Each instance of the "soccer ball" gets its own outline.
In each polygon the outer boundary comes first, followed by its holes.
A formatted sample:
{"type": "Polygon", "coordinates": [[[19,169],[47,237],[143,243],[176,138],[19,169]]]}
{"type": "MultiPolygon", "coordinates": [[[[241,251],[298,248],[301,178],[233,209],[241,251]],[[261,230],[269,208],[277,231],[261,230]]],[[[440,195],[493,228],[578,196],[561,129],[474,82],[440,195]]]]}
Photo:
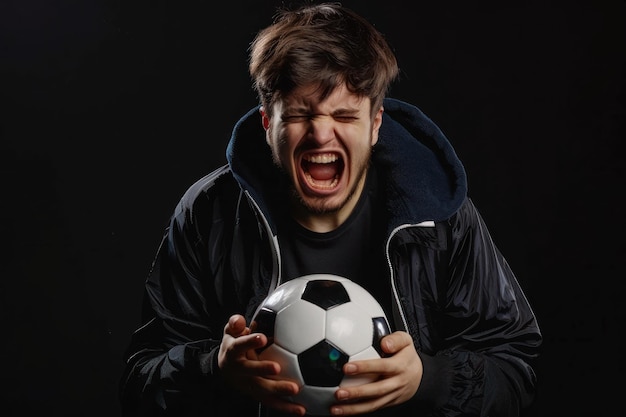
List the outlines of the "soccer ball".
{"type": "Polygon", "coordinates": [[[391,331],[382,307],[367,290],[347,278],[326,274],[314,274],[293,279],[282,284],[269,294],[257,309],[251,321],[251,330],[262,333],[268,337],[268,344],[257,351],[259,359],[277,361],[281,367],[281,373],[276,378],[294,380],[300,387],[299,393],[287,399],[305,406],[309,415],[328,415],[330,405],[336,402],[334,394],[339,386],[351,386],[371,382],[373,377],[343,375],[342,366],[349,361],[384,357],[380,345],[380,339],[391,331]]]}

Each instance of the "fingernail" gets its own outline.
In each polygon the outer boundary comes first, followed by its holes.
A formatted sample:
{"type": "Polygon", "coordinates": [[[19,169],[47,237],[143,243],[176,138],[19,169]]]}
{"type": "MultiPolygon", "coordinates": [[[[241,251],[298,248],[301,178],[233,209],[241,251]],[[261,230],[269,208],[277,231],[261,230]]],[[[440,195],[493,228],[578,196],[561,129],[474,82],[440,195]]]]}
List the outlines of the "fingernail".
{"type": "Polygon", "coordinates": [[[348,392],[345,390],[340,390],[342,389],[338,390],[336,394],[338,399],[341,400],[346,399],[348,396],[348,392]]]}
{"type": "Polygon", "coordinates": [[[351,364],[347,364],[344,369],[345,369],[345,373],[351,373],[356,372],[357,368],[355,365],[351,364]]]}
{"type": "Polygon", "coordinates": [[[331,410],[331,414],[334,415],[341,415],[343,414],[343,410],[340,408],[336,407],[332,407],[331,410]]]}
{"type": "Polygon", "coordinates": [[[385,340],[386,346],[389,351],[393,350],[393,348],[394,346],[392,341],[390,340],[385,340]]]}

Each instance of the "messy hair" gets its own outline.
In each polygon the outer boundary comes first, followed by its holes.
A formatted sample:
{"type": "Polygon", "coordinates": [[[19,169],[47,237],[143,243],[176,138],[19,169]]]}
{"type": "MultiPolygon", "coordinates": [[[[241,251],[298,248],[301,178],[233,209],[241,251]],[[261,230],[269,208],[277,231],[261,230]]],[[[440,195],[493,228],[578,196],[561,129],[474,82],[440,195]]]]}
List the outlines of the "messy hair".
{"type": "Polygon", "coordinates": [[[385,38],[374,26],[362,17],[338,3],[324,3],[316,5],[305,5],[292,10],[280,9],[274,19],[273,24],[260,31],[250,45],[249,70],[255,90],[262,105],[269,113],[275,101],[288,94],[296,88],[305,85],[318,85],[320,99],[324,99],[343,83],[350,92],[370,99],[373,113],[379,108],[392,83],[398,74],[397,60],[385,38]]]}

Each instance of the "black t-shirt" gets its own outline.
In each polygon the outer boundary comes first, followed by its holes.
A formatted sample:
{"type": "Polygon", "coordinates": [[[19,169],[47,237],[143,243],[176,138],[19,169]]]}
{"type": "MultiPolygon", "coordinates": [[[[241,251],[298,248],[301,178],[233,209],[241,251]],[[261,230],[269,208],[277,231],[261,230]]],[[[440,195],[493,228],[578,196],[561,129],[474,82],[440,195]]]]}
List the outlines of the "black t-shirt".
{"type": "Polygon", "coordinates": [[[382,204],[383,200],[378,192],[378,182],[374,170],[370,169],[367,176],[365,188],[349,218],[338,229],[325,233],[318,233],[306,229],[289,216],[285,216],[279,227],[279,240],[281,251],[283,277],[284,281],[309,274],[324,273],[337,275],[348,278],[368,290],[380,302],[390,320],[391,292],[388,267],[385,258],[384,230],[386,223],[382,204]]]}

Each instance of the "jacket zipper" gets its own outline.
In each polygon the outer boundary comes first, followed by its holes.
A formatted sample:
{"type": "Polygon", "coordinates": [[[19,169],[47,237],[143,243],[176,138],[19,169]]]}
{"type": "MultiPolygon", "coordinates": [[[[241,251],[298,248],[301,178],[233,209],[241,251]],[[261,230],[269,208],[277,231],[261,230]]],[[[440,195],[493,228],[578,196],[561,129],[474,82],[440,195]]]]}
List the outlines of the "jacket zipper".
{"type": "Polygon", "coordinates": [[[394,270],[390,257],[390,243],[394,236],[401,230],[413,227],[435,227],[434,221],[425,221],[415,224],[403,224],[393,229],[389,235],[385,247],[385,254],[390,273],[390,281],[394,300],[397,307],[397,311],[405,331],[409,334],[409,328],[405,313],[400,299],[395,277],[394,270]]]}
{"type": "Polygon", "coordinates": [[[249,201],[252,203],[258,216],[261,220],[264,227],[267,233],[269,243],[272,249],[272,276],[269,291],[270,292],[280,284],[282,277],[282,270],[279,246],[277,236],[274,235],[266,217],[254,199],[246,189],[244,192],[249,201]]]}

